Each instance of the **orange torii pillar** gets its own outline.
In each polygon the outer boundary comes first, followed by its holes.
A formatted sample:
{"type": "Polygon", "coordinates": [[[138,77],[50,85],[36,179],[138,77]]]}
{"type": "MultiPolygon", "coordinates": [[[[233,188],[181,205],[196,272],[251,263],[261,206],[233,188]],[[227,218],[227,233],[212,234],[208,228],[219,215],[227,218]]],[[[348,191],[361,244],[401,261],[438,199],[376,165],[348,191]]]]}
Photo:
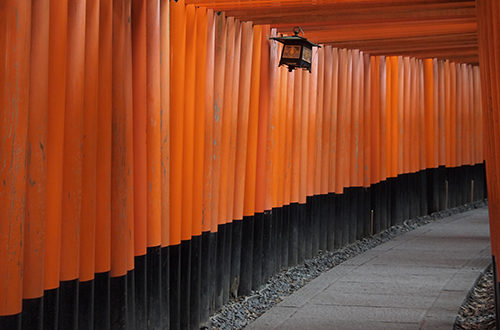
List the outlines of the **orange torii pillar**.
{"type": "Polygon", "coordinates": [[[2,183],[2,190],[7,188],[8,193],[2,193],[0,199],[0,213],[4,217],[0,223],[0,265],[0,313],[1,317],[0,326],[7,328],[16,328],[21,326],[21,317],[23,293],[23,252],[25,212],[24,203],[26,196],[27,185],[25,180],[27,171],[26,162],[26,145],[28,138],[29,95],[31,23],[31,3],[23,1],[10,1],[0,7],[0,43],[4,50],[0,56],[2,66],[0,74],[0,126],[2,134],[0,138],[0,152],[4,165],[0,169],[0,179],[2,183]]]}
{"type": "Polygon", "coordinates": [[[97,135],[97,144],[96,157],[100,160],[97,164],[96,173],[97,178],[96,185],[96,214],[95,237],[95,259],[94,308],[94,323],[96,327],[109,327],[110,321],[110,283],[109,279],[111,264],[111,193],[112,143],[112,74],[113,51],[112,46],[112,12],[113,0],[100,1],[99,38],[99,73],[97,135]]]}
{"type": "Polygon", "coordinates": [[[242,238],[242,246],[240,278],[239,294],[243,295],[251,292],[252,288],[253,250],[254,238],[253,217],[255,210],[255,193],[257,157],[257,139],[259,99],[261,48],[262,26],[255,26],[253,29],[251,55],[252,66],[250,74],[250,85],[247,150],[245,179],[243,213],[244,221],[243,219],[242,229],[245,234],[242,238]]]}
{"type": "Polygon", "coordinates": [[[500,27],[500,7],[497,1],[478,0],[476,3],[477,9],[478,20],[481,79],[481,90],[484,113],[485,140],[484,140],[486,164],[486,172],[488,187],[488,194],[490,217],[490,228],[491,244],[494,268],[496,307],[496,319],[500,320],[500,284],[498,279],[499,269],[500,225],[500,197],[499,193],[500,185],[500,163],[499,159],[500,153],[500,129],[498,125],[500,113],[500,52],[498,48],[500,37],[496,32],[500,27]]]}
{"type": "MultiPolygon", "coordinates": [[[[32,3],[32,21],[29,98],[28,129],[28,136],[27,147],[31,154],[27,159],[27,174],[30,182],[26,186],[26,205],[24,237],[23,302],[22,323],[25,328],[39,328],[43,321],[39,317],[43,312],[44,279],[43,275],[44,267],[46,212],[46,205],[45,201],[47,170],[46,151],[47,143],[48,87],[49,39],[49,1],[45,0],[32,3]]],[[[3,79],[0,73],[0,80],[3,79]]]]}

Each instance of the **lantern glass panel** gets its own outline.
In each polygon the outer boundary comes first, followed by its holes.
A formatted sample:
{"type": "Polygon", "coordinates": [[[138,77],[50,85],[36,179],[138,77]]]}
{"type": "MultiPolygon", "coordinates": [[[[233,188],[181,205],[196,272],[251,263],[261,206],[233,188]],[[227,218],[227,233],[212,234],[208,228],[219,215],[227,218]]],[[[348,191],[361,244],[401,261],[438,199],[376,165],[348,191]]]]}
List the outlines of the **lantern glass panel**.
{"type": "Polygon", "coordinates": [[[308,63],[311,63],[312,55],[312,49],[308,48],[309,47],[304,47],[303,50],[302,56],[302,60],[303,60],[308,63]]]}
{"type": "Polygon", "coordinates": [[[299,59],[300,57],[302,45],[285,45],[284,48],[282,57],[284,58],[295,59],[299,59]]]}

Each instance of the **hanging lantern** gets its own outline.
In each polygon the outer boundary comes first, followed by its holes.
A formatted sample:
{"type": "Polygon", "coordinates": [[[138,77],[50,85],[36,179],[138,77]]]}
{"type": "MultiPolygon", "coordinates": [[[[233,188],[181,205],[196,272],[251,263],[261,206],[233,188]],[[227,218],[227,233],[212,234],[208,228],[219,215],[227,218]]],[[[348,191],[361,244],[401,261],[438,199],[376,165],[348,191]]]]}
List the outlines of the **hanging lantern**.
{"type": "Polygon", "coordinates": [[[306,38],[299,36],[299,32],[303,34],[303,30],[299,27],[295,27],[293,31],[294,32],[294,36],[271,37],[270,39],[275,40],[283,44],[283,48],[279,65],[286,65],[290,72],[297,68],[307,69],[311,73],[312,51],[312,47],[320,47],[320,46],[307,40],[306,38]]]}

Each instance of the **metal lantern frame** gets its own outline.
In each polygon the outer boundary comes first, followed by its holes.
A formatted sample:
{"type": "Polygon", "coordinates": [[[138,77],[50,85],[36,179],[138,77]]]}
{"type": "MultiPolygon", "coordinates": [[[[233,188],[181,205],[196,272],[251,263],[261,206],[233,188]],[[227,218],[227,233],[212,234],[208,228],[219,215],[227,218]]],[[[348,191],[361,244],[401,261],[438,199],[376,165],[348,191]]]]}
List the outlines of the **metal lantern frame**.
{"type": "Polygon", "coordinates": [[[300,32],[303,32],[299,26],[294,29],[294,36],[289,36],[271,37],[270,40],[275,40],[283,44],[283,47],[279,64],[279,66],[286,65],[290,73],[295,69],[298,68],[306,69],[311,73],[312,53],[312,47],[320,47],[319,45],[314,43],[299,35],[300,32]]]}

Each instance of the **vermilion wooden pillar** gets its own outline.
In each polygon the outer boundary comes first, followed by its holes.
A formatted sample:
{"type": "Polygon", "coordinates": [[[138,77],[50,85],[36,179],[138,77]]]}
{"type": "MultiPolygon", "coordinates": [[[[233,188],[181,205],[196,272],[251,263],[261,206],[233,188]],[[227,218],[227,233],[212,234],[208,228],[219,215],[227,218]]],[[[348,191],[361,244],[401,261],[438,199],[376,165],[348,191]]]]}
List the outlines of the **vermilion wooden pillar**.
{"type": "Polygon", "coordinates": [[[500,217],[498,208],[500,201],[498,193],[500,182],[497,177],[500,167],[500,161],[498,160],[500,139],[499,120],[499,112],[500,108],[499,97],[500,86],[498,80],[500,73],[500,50],[499,52],[500,38],[499,30],[500,26],[500,6],[496,1],[478,0],[476,3],[477,9],[481,79],[485,140],[486,173],[488,185],[488,194],[490,217],[490,229],[492,253],[495,269],[495,283],[496,315],[498,320],[500,316],[500,285],[498,279],[499,268],[498,261],[498,230],[500,217]]]}

